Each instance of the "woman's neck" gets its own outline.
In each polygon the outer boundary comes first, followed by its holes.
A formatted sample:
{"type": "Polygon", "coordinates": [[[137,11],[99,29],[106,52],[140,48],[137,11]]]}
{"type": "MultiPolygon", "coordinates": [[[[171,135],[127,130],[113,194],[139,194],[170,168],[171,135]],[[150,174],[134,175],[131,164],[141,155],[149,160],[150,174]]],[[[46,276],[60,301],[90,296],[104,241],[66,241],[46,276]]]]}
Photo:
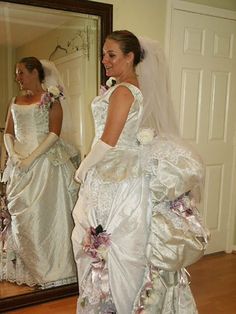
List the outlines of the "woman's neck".
{"type": "Polygon", "coordinates": [[[42,87],[37,87],[39,88],[32,88],[24,91],[25,96],[34,98],[43,95],[41,94],[45,92],[42,87]]]}
{"type": "Polygon", "coordinates": [[[138,87],[138,82],[136,73],[134,72],[129,72],[127,73],[126,73],[116,78],[116,82],[119,84],[120,83],[127,82],[125,83],[130,83],[134,85],[137,85],[138,87]]]}
{"type": "Polygon", "coordinates": [[[44,91],[44,90],[40,82],[34,82],[33,85],[32,83],[30,87],[29,85],[28,92],[29,96],[36,96],[41,95],[44,91]]]}

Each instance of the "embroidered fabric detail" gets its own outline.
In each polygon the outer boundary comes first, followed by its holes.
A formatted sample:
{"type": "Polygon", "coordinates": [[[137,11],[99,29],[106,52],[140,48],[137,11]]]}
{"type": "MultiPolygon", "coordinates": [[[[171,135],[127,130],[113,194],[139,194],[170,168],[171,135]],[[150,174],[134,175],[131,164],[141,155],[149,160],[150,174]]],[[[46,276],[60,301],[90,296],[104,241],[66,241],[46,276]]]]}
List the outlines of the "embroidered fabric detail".
{"type": "Polygon", "coordinates": [[[173,139],[167,138],[163,136],[156,136],[151,144],[144,146],[142,153],[142,161],[141,163],[144,170],[150,177],[150,187],[152,195],[152,199],[153,203],[158,203],[167,200],[174,200],[184,193],[191,190],[196,200],[199,200],[199,192],[203,184],[204,174],[204,169],[203,164],[199,156],[194,153],[192,149],[188,148],[185,144],[173,139]]]}

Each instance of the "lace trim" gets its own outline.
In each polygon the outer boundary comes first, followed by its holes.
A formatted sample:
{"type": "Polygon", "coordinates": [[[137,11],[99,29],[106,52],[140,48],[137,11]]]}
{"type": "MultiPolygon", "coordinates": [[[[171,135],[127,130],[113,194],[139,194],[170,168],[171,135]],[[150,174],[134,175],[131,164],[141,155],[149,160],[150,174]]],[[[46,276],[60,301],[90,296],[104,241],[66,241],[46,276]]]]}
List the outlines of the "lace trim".
{"type": "Polygon", "coordinates": [[[72,158],[76,165],[76,166],[80,163],[81,159],[80,154],[74,147],[70,145],[65,143],[62,139],[59,139],[46,153],[46,155],[50,161],[54,166],[57,166],[65,163],[70,159],[72,158]]]}

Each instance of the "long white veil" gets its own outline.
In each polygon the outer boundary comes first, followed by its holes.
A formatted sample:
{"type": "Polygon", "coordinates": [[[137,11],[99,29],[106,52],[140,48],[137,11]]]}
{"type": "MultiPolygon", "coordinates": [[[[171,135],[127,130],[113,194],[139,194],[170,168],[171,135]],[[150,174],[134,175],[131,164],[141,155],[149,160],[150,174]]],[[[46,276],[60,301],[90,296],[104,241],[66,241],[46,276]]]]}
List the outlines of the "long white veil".
{"type": "MultiPolygon", "coordinates": [[[[181,138],[172,102],[169,75],[169,71],[164,52],[159,43],[153,40],[141,37],[139,39],[141,46],[144,51],[144,58],[138,65],[136,69],[141,92],[142,92],[144,99],[144,108],[143,117],[140,124],[140,128],[153,128],[157,136],[163,136],[168,138],[172,141],[187,148],[198,161],[203,164],[203,161],[192,145],[187,141],[181,138]]],[[[192,193],[196,200],[200,201],[201,196],[204,183],[202,181],[196,189],[192,193]]]]}
{"type": "Polygon", "coordinates": [[[73,130],[71,128],[72,115],[69,106],[69,95],[65,87],[62,77],[60,73],[53,62],[48,60],[41,60],[40,61],[43,66],[45,74],[45,79],[43,83],[44,88],[46,89],[51,86],[61,86],[63,90],[64,97],[61,97],[60,100],[62,106],[63,112],[63,119],[61,133],[61,138],[62,138],[68,143],[73,144],[72,139],[73,130]]]}
{"type": "Polygon", "coordinates": [[[158,42],[147,38],[139,37],[139,41],[144,52],[144,58],[138,65],[136,69],[139,83],[144,99],[144,109],[143,118],[141,122],[141,127],[148,127],[154,129],[157,134],[161,134],[179,136],[179,132],[172,103],[169,79],[169,72],[163,49],[158,42]]]}

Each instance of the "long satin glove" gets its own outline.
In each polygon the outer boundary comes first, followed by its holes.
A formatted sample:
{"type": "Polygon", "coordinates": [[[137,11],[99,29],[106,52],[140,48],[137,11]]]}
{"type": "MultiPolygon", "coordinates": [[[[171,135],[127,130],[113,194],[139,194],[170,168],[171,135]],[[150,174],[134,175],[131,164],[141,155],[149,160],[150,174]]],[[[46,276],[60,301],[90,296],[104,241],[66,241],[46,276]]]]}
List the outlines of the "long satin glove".
{"type": "Polygon", "coordinates": [[[27,171],[36,159],[43,154],[48,151],[51,146],[57,141],[59,137],[54,133],[52,132],[50,132],[43,142],[26,158],[21,161],[18,165],[19,169],[23,171],[27,171]]]}
{"type": "Polygon", "coordinates": [[[76,170],[75,175],[74,177],[76,181],[83,184],[86,177],[87,171],[93,166],[103,159],[108,150],[112,149],[112,147],[101,140],[97,140],[99,141],[94,145],[89,153],[86,157],[81,163],[78,169],[76,170]]]}
{"type": "Polygon", "coordinates": [[[13,135],[8,133],[4,134],[4,143],[9,157],[11,161],[14,166],[20,163],[20,162],[23,158],[23,157],[15,152],[14,147],[14,141],[15,139],[13,135]]]}

